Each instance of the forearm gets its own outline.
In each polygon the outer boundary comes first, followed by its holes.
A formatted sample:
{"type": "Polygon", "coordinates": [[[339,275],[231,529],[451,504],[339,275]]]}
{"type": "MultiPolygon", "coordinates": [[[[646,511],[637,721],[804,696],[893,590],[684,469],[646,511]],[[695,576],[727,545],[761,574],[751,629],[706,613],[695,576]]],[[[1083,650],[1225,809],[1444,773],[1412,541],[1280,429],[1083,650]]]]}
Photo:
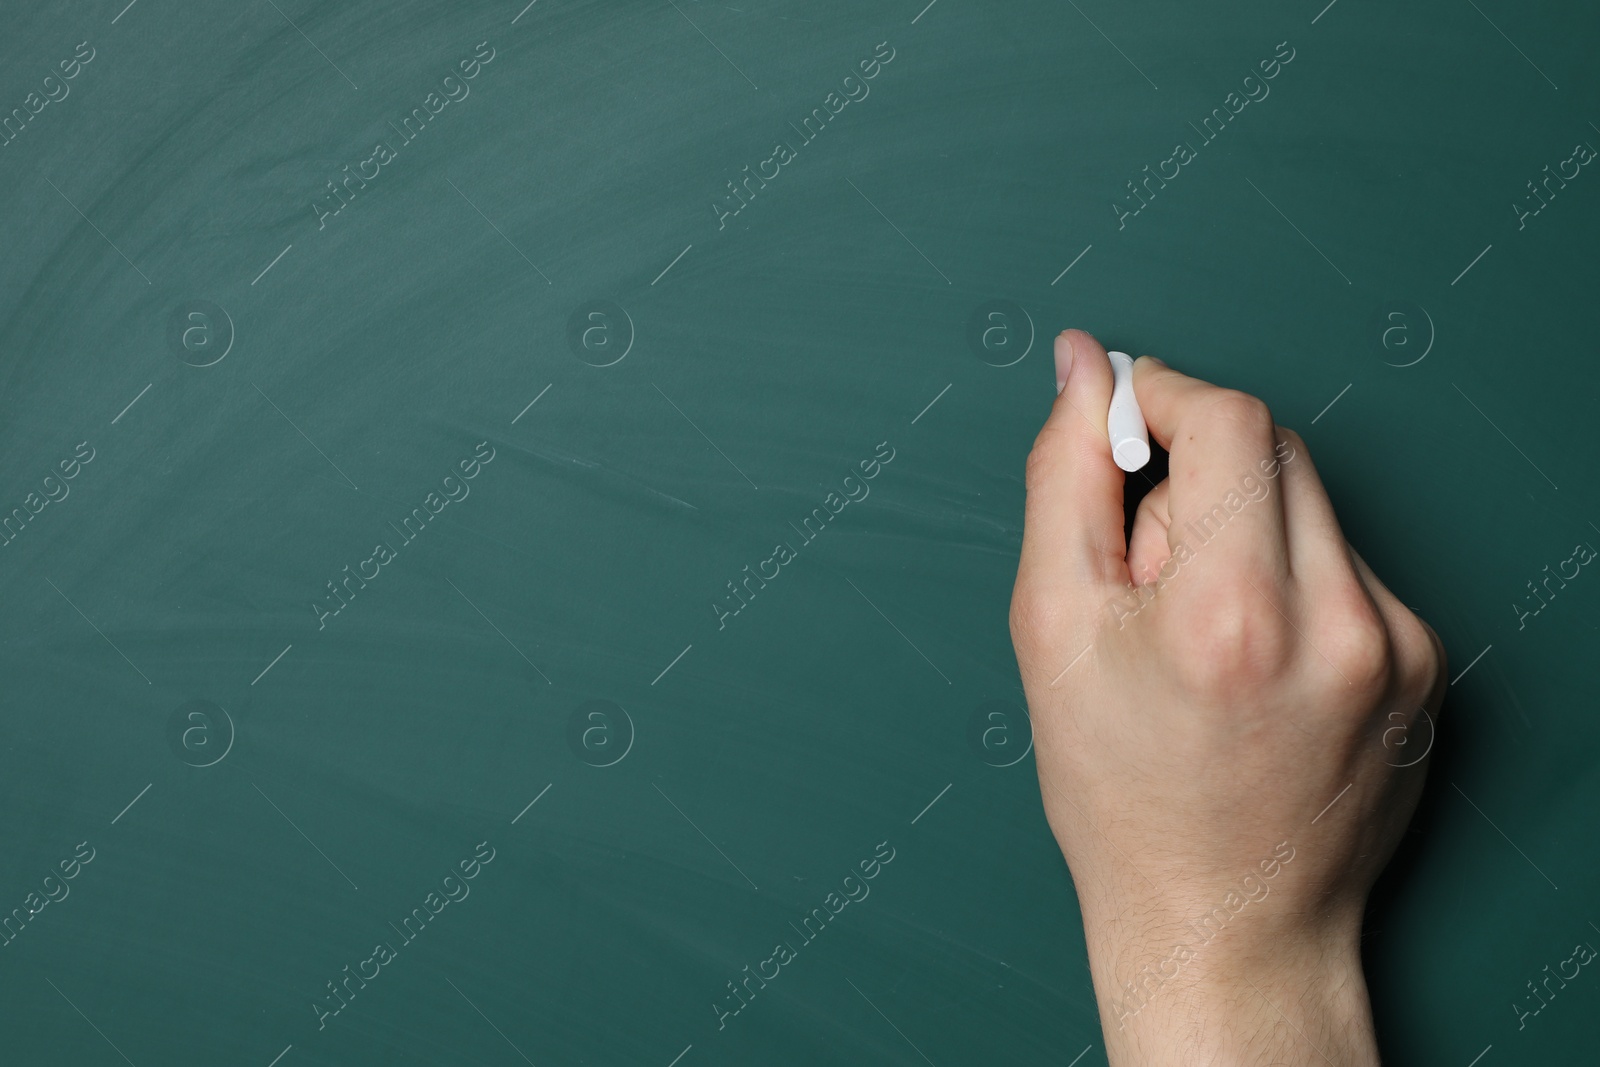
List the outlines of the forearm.
{"type": "Polygon", "coordinates": [[[1222,943],[1200,944],[1194,928],[1186,923],[1173,937],[1122,941],[1102,928],[1098,937],[1090,930],[1090,962],[1111,1067],[1262,1067],[1330,1064],[1334,1067],[1375,1067],[1379,1062],[1366,986],[1360,965],[1358,930],[1292,940],[1278,937],[1256,951],[1222,943]]]}

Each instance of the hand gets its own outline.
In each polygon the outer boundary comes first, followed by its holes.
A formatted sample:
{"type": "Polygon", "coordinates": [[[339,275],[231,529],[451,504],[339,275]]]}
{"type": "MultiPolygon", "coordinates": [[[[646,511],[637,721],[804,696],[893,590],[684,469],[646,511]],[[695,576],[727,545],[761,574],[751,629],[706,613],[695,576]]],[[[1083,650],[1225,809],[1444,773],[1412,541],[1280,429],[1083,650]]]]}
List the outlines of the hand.
{"type": "Polygon", "coordinates": [[[1146,356],[1136,362],[1133,385],[1153,438],[1170,451],[1170,476],[1146,496],[1124,541],[1123,474],[1114,464],[1105,428],[1113,377],[1104,349],[1087,333],[1069,330],[1055,340],[1059,396],[1028,460],[1025,530],[1010,623],[1036,737],[1036,761],[1047,819],[1068,863],[1081,904],[1092,974],[1112,1065],[1378,1063],[1358,945],[1367,894],[1398,843],[1422,790],[1432,721],[1443,696],[1445,655],[1437,636],[1384,586],[1345,541],[1303,441],[1253,397],[1187,377],[1146,356]]]}

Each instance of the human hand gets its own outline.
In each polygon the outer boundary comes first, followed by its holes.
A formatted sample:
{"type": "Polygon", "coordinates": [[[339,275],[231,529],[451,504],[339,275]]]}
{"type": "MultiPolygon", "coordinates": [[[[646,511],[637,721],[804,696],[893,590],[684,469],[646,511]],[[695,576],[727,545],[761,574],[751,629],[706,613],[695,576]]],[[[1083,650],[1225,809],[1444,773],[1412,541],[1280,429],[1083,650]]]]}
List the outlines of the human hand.
{"type": "Polygon", "coordinates": [[[1036,761],[1047,819],[1067,860],[1082,908],[1091,967],[1111,1064],[1377,1064],[1358,946],[1367,893],[1397,845],[1420,796],[1427,762],[1386,743],[1429,714],[1412,736],[1426,737],[1444,691],[1445,655],[1437,636],[1384,586],[1346,542],[1303,442],[1253,397],[1187,377],[1146,356],[1135,363],[1134,388],[1153,438],[1170,451],[1170,476],[1146,496],[1124,541],[1123,474],[1114,464],[1105,429],[1113,378],[1105,350],[1087,333],[1070,330],[1056,339],[1057,379],[1066,382],[1028,460],[1025,531],[1011,614],[1012,633],[1034,727],[1036,761]]]}

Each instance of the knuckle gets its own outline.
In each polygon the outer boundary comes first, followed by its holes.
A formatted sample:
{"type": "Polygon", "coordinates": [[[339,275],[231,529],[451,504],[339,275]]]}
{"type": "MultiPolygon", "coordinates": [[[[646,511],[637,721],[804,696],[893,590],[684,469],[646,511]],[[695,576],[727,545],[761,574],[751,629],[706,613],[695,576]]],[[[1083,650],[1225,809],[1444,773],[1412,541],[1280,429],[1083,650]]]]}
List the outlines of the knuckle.
{"type": "Polygon", "coordinates": [[[1408,698],[1420,702],[1431,694],[1441,675],[1446,673],[1445,653],[1442,644],[1430,626],[1413,614],[1408,612],[1391,628],[1397,652],[1396,673],[1403,691],[1408,698]]]}
{"type": "Polygon", "coordinates": [[[1052,423],[1047,423],[1038,435],[1027,457],[1025,468],[1025,488],[1031,491],[1052,480],[1064,464],[1070,444],[1065,431],[1052,423]]]}
{"type": "Polygon", "coordinates": [[[1274,426],[1273,417],[1266,403],[1253,395],[1236,390],[1224,390],[1210,403],[1209,414],[1213,419],[1233,425],[1252,433],[1271,433],[1274,426]]]}
{"type": "Polygon", "coordinates": [[[1393,674],[1394,660],[1389,633],[1376,607],[1362,589],[1353,586],[1326,605],[1325,622],[1316,630],[1319,650],[1346,683],[1365,698],[1376,697],[1386,689],[1393,674]]]}
{"type": "Polygon", "coordinates": [[[1241,691],[1267,684],[1283,676],[1294,651],[1294,635],[1286,620],[1253,590],[1247,586],[1216,591],[1205,597],[1207,608],[1201,617],[1189,619],[1174,643],[1177,650],[1177,667],[1183,686],[1201,700],[1218,701],[1236,698],[1241,691]]]}
{"type": "Polygon", "coordinates": [[[1419,619],[1429,638],[1432,650],[1432,661],[1433,670],[1436,675],[1448,678],[1450,674],[1447,651],[1442,640],[1432,626],[1419,619]]]}
{"type": "Polygon", "coordinates": [[[1064,634],[1068,620],[1067,606],[1058,598],[1047,595],[1031,584],[1019,584],[1014,588],[1009,613],[1009,627],[1014,644],[1029,651],[1050,648],[1064,634]]]}

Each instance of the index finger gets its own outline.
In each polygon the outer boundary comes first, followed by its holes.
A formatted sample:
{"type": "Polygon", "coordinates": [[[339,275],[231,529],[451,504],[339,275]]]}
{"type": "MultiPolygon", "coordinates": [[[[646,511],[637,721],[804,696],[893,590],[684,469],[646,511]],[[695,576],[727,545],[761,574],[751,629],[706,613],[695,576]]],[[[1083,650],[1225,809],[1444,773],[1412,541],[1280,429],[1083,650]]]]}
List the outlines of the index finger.
{"type": "Polygon", "coordinates": [[[1184,542],[1196,556],[1217,561],[1203,566],[1247,565],[1252,574],[1279,581],[1289,573],[1282,495],[1271,491],[1277,469],[1275,421],[1266,405],[1254,396],[1189,377],[1146,355],[1135,363],[1134,388],[1151,436],[1170,452],[1170,476],[1168,545],[1175,551],[1184,542]]]}

